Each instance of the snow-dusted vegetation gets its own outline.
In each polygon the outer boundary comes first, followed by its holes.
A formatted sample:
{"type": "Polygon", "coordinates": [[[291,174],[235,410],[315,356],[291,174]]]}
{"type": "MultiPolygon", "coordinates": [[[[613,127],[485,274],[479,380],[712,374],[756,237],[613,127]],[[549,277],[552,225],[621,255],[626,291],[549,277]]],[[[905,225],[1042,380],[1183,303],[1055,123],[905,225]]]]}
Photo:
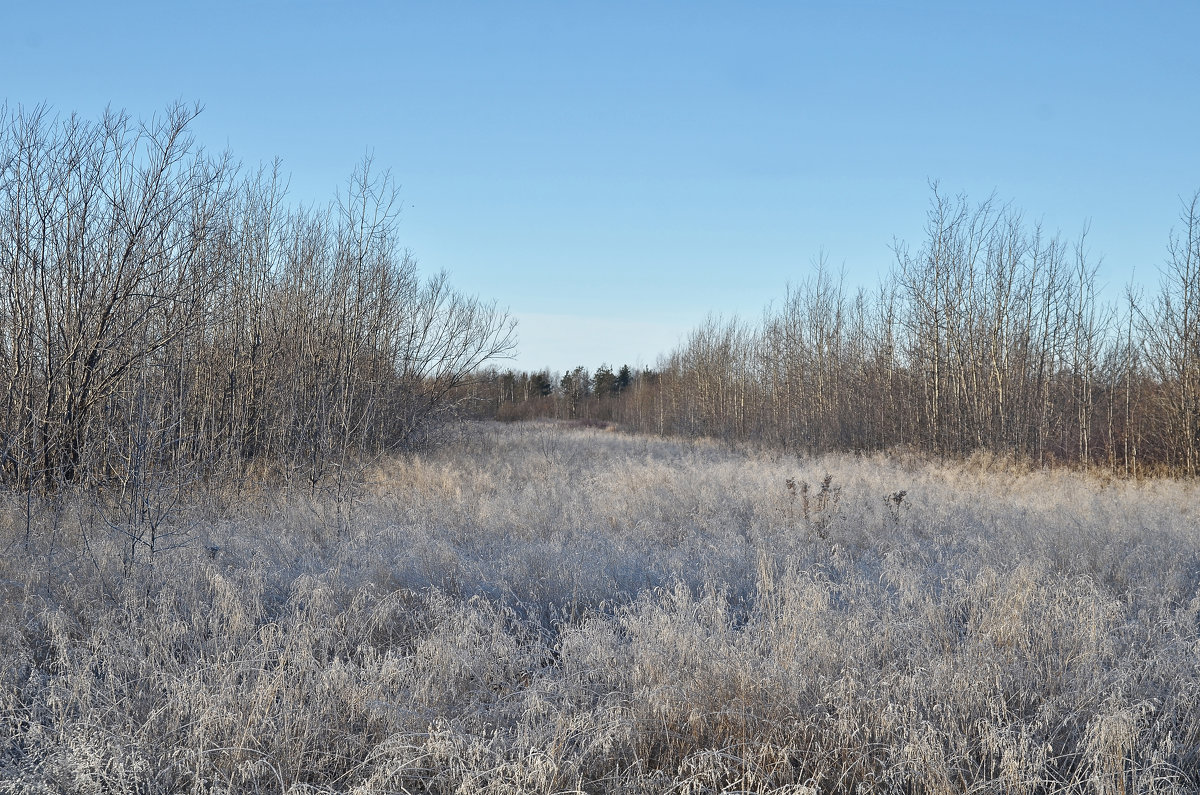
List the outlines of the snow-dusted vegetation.
{"type": "Polygon", "coordinates": [[[0,515],[5,555],[0,564],[0,791],[25,793],[450,792],[1184,792],[1200,788],[1200,496],[1194,483],[1113,481],[1061,470],[1026,471],[990,458],[946,465],[897,456],[797,458],[697,441],[676,441],[543,424],[476,426],[438,450],[382,463],[354,488],[264,487],[241,493],[200,492],[154,520],[162,542],[151,559],[131,565],[124,549],[137,532],[92,498],[10,498],[0,515]]]}

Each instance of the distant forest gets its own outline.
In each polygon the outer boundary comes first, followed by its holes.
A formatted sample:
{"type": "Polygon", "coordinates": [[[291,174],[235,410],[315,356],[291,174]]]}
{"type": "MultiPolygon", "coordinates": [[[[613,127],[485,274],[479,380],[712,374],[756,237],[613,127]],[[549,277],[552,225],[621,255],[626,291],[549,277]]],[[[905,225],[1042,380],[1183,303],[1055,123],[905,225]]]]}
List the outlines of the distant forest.
{"type": "Polygon", "coordinates": [[[895,266],[874,291],[848,291],[841,277],[822,262],[757,323],[711,317],[652,369],[577,368],[565,374],[492,370],[473,387],[480,413],[503,420],[537,417],[610,422],[638,431],[758,442],[804,452],[911,449],[938,456],[964,456],[983,451],[1037,463],[1094,467],[1130,477],[1166,473],[1195,476],[1200,465],[1200,192],[1184,202],[1155,290],[1128,289],[1119,301],[1105,302],[1098,297],[1097,263],[1088,252],[1086,232],[1073,242],[1049,234],[994,198],[977,204],[962,196],[947,196],[934,185],[923,243],[917,250],[899,247],[895,266]]]}

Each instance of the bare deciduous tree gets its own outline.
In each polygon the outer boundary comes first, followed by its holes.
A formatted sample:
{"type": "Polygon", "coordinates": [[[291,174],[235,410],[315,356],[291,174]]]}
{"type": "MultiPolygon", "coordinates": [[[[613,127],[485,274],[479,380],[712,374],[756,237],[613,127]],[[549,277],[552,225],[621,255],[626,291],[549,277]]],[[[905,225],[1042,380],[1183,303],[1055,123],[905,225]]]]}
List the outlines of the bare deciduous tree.
{"type": "Polygon", "coordinates": [[[398,247],[394,182],[365,160],[339,201],[324,209],[289,207],[278,165],[244,178],[229,155],[211,156],[188,133],[199,108],[176,105],[149,122],[136,123],[123,113],[107,112],[98,122],[54,117],[44,108],[0,114],[0,279],[5,293],[0,318],[0,474],[8,484],[54,491],[64,484],[100,484],[126,501],[146,492],[151,480],[182,482],[198,477],[235,477],[264,466],[315,484],[359,456],[414,443],[460,401],[459,389],[489,360],[507,354],[515,344],[513,322],[494,305],[456,292],[443,274],[423,281],[408,253],[398,247]]]}

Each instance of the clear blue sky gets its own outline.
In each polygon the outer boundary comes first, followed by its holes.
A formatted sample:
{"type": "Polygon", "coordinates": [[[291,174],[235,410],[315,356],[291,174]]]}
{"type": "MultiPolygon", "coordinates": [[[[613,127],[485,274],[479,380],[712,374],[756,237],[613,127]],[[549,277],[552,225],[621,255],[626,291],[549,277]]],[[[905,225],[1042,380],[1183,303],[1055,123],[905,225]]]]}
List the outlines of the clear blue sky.
{"type": "Polygon", "coordinates": [[[296,201],[327,201],[368,150],[398,178],[404,199],[401,234],[426,271],[448,270],[459,288],[496,300],[520,319],[520,368],[653,362],[710,311],[755,318],[823,253],[854,284],[872,285],[892,264],[892,237],[920,245],[931,180],[980,200],[992,191],[1071,239],[1090,220],[1090,245],[1115,296],[1131,276],[1154,281],[1182,196],[1200,188],[1200,2],[952,2],[808,3],[596,2],[231,2],[59,3],[7,3],[1,13],[0,84],[9,107],[47,102],[57,111],[96,118],[108,104],[146,118],[179,98],[206,106],[193,130],[210,149],[230,148],[247,166],[281,157],[296,201]]]}

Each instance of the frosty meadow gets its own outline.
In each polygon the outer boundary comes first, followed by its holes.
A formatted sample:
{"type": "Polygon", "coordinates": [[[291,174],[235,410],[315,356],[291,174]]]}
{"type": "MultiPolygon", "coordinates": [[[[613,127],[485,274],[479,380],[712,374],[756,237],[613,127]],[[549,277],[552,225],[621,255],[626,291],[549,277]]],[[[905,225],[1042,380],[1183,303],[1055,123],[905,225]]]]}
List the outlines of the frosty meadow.
{"type": "Polygon", "coordinates": [[[190,130],[200,108],[176,105],[146,123],[110,110],[93,122],[38,106],[0,111],[0,550],[0,793],[316,795],[320,793],[1179,793],[1200,791],[1200,259],[1200,193],[1183,200],[1158,283],[1105,303],[1084,235],[1071,244],[992,197],[978,204],[933,189],[924,244],[902,249],[876,292],[854,291],[822,263],[756,325],[713,316],[653,367],[517,373],[496,368],[517,346],[509,312],[422,272],[399,240],[397,183],[367,158],[328,205],[289,204],[280,167],[249,170],[196,144],[190,130]]]}
{"type": "Polygon", "coordinates": [[[0,565],[3,747],[0,751],[0,790],[8,792],[547,792],[1188,792],[1200,787],[1200,497],[1194,482],[1115,482],[1064,471],[1027,471],[982,457],[962,465],[880,456],[829,455],[812,458],[540,423],[475,425],[430,452],[380,462],[364,481],[344,489],[264,488],[181,506],[169,520],[177,541],[150,564],[128,569],[123,538],[102,523],[95,504],[65,495],[35,504],[9,496],[0,519],[7,555],[0,565]]]}

